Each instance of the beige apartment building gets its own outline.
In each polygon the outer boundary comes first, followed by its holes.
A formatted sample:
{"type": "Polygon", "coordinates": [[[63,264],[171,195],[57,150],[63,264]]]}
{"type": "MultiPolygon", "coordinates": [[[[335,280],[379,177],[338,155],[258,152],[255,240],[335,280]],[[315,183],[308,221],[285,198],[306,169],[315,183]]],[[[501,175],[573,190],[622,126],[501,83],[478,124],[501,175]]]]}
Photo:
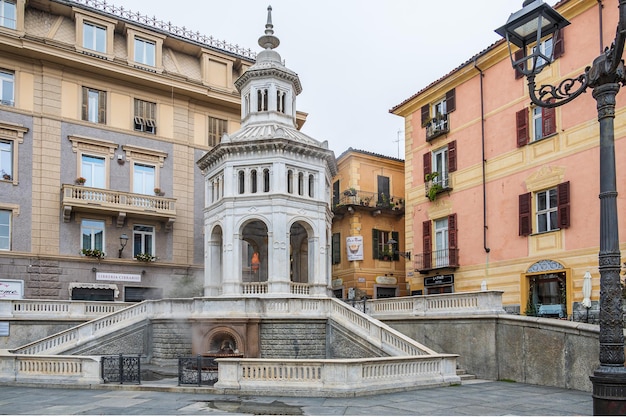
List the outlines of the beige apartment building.
{"type": "MultiPolygon", "coordinates": [[[[214,39],[98,1],[0,0],[0,281],[1,297],[135,301],[152,298],[202,295],[204,258],[203,210],[205,206],[203,176],[195,161],[217,144],[224,133],[238,130],[241,118],[240,96],[233,83],[255,60],[254,53],[214,39]]],[[[304,114],[297,113],[298,126],[304,122],[304,114]]]]}

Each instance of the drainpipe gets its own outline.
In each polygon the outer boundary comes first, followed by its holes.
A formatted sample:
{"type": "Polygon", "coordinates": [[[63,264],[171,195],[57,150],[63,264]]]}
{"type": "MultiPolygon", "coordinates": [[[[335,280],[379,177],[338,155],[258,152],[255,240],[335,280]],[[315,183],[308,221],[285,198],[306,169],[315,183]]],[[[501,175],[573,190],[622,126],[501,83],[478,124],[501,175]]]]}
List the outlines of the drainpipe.
{"type": "Polygon", "coordinates": [[[604,7],[602,1],[603,0],[597,0],[598,4],[599,24],[599,33],[600,49],[600,53],[602,53],[604,48],[603,41],[603,16],[602,11],[604,7]]]}
{"type": "Polygon", "coordinates": [[[480,97],[481,119],[481,137],[482,159],[482,176],[483,198],[483,237],[484,249],[486,253],[490,253],[490,249],[487,245],[487,218],[486,195],[486,170],[485,147],[485,129],[484,106],[483,81],[483,72],[477,65],[475,57],[474,62],[474,67],[480,72],[480,97]]]}

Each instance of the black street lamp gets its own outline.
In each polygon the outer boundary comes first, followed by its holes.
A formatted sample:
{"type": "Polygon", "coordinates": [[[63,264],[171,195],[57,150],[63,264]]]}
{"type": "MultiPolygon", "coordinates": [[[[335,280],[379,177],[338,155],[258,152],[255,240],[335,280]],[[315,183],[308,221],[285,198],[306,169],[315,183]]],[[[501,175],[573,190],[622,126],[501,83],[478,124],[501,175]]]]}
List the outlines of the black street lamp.
{"type": "Polygon", "coordinates": [[[590,88],[597,105],[600,134],[600,243],[599,260],[600,282],[600,335],[599,366],[590,378],[593,385],[593,415],[626,415],[626,370],[625,366],[622,299],[620,280],[620,257],[618,225],[614,135],[615,102],[620,86],[626,84],[622,57],[626,33],[626,0],[619,0],[619,21],[615,40],[579,77],[562,80],[558,86],[546,85],[535,87],[535,76],[552,61],[552,57],[541,51],[540,41],[570,23],[542,0],[525,0],[521,10],[512,14],[506,24],[495,31],[508,40],[512,66],[527,76],[530,99],[535,105],[543,107],[557,107],[572,100],[590,88]],[[518,46],[524,52],[531,53],[515,60],[511,51],[511,44],[518,46]]]}

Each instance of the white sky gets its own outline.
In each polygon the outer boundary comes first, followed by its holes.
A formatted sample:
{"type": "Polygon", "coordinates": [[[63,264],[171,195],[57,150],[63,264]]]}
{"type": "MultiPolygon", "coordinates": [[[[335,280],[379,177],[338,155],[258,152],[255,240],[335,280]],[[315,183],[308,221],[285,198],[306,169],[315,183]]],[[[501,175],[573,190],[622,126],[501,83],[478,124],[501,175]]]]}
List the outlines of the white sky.
{"type": "MultiPolygon", "coordinates": [[[[336,157],[350,147],[393,157],[404,158],[404,118],[390,114],[388,110],[448,73],[499,39],[494,30],[506,22],[510,14],[522,8],[523,0],[178,0],[107,0],[107,2],[145,15],[259,52],[258,39],[264,32],[268,5],[273,6],[272,19],[275,33],[281,43],[277,50],[288,68],[298,73],[303,89],[297,100],[297,109],[309,113],[302,131],[319,141],[327,140],[336,157]]],[[[558,0],[544,0],[553,6],[558,0]]]]}

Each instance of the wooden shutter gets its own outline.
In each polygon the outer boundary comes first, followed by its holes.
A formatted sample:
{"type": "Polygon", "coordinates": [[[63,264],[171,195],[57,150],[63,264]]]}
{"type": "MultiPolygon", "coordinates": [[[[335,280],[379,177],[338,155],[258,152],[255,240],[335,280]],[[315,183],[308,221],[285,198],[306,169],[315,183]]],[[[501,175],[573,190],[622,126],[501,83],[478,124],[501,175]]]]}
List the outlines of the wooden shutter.
{"type": "Polygon", "coordinates": [[[557,188],[557,222],[559,228],[568,228],[570,225],[570,185],[569,181],[564,183],[559,184],[557,188]]]}
{"type": "Polygon", "coordinates": [[[456,140],[454,140],[448,143],[448,172],[455,172],[457,169],[457,159],[456,140]]]}
{"type": "Polygon", "coordinates": [[[375,259],[379,259],[379,238],[378,240],[379,234],[379,230],[375,229],[372,229],[372,240],[373,258],[375,259]]]}
{"type": "Polygon", "coordinates": [[[556,132],[555,108],[542,108],[542,138],[552,134],[556,132]]]}
{"type": "Polygon", "coordinates": [[[392,231],[391,234],[392,239],[396,241],[397,242],[391,246],[393,246],[392,251],[392,259],[395,261],[399,261],[399,232],[395,231],[392,231]]]}
{"type": "Polygon", "coordinates": [[[85,86],[82,89],[82,120],[88,120],[88,90],[85,86]]]}
{"type": "MultiPolygon", "coordinates": [[[[515,67],[515,79],[523,78],[525,76],[524,75],[522,71],[524,67],[525,63],[525,61],[523,61],[515,67]]],[[[524,49],[520,49],[514,53],[514,61],[517,61],[525,57],[525,51],[524,49]]]]}
{"type": "Polygon", "coordinates": [[[456,108],[455,89],[452,89],[446,93],[446,109],[447,113],[449,113],[453,112],[456,108]]]}
{"type": "Polygon", "coordinates": [[[458,234],[457,221],[457,217],[456,213],[448,216],[448,232],[449,260],[449,266],[458,266],[458,245],[457,238],[458,234]]]}
{"type": "Polygon", "coordinates": [[[332,263],[335,264],[339,264],[341,261],[341,247],[340,243],[341,241],[341,237],[340,233],[336,233],[332,235],[332,263]]]}
{"type": "Polygon", "coordinates": [[[559,29],[561,30],[556,31],[553,36],[553,60],[554,60],[560,57],[564,54],[564,38],[563,33],[564,29],[559,29]]]}
{"type": "Polygon", "coordinates": [[[432,265],[432,249],[431,226],[431,221],[423,221],[423,269],[431,269],[432,265]]]}
{"type": "Polygon", "coordinates": [[[102,91],[98,91],[98,123],[106,123],[106,92],[102,91]]]}
{"type": "Polygon", "coordinates": [[[333,183],[333,194],[332,198],[333,206],[334,208],[340,201],[340,181],[338,180],[333,183]]]}
{"type": "Polygon", "coordinates": [[[531,193],[527,193],[519,196],[519,236],[527,236],[531,234],[531,193]]]}
{"type": "Polygon", "coordinates": [[[422,106],[421,111],[421,127],[425,127],[430,120],[430,104],[422,106]]]}
{"type": "Polygon", "coordinates": [[[529,130],[528,126],[529,122],[529,108],[524,108],[516,113],[516,121],[517,143],[517,147],[522,147],[528,144],[529,138],[529,130]]]}
{"type": "Polygon", "coordinates": [[[428,174],[429,175],[432,171],[432,156],[430,152],[428,152],[423,155],[424,175],[424,182],[426,183],[428,182],[426,179],[428,174]]]}

